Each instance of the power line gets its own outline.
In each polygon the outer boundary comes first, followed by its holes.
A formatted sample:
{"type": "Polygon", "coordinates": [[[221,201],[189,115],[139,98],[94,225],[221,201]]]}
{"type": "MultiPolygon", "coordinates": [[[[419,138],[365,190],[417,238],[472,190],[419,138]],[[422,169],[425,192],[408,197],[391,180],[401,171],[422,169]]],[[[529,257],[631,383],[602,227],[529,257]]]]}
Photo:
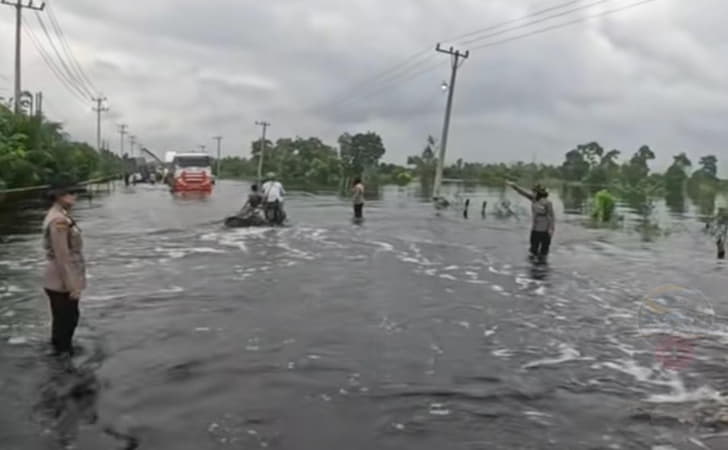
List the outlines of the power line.
{"type": "Polygon", "coordinates": [[[318,108],[331,107],[340,107],[357,101],[363,98],[369,98],[387,90],[391,86],[398,84],[402,82],[412,80],[439,67],[443,64],[439,61],[433,64],[427,64],[431,60],[428,58],[411,67],[407,70],[382,80],[379,86],[375,85],[367,90],[363,89],[347,98],[340,101],[332,101],[318,108]],[[371,88],[377,88],[372,90],[371,88]]]}
{"type": "Polygon", "coordinates": [[[78,61],[72,49],[54,12],[53,3],[49,1],[48,6],[48,13],[52,26],[56,33],[70,61],[73,68],[75,68],[76,72],[86,84],[92,92],[98,92],[94,84],[87,75],[78,61]]]}
{"type": "MultiPolygon", "coordinates": [[[[429,59],[433,56],[429,47],[407,57],[403,61],[392,66],[370,77],[364,79],[351,86],[335,99],[327,102],[322,102],[310,109],[319,109],[328,105],[339,102],[339,98],[346,97],[349,92],[365,87],[370,84],[375,84],[385,81],[382,79],[395,79],[401,76],[409,79],[409,75],[414,74],[413,69],[422,66],[425,61],[421,58],[429,59]]],[[[581,2],[583,0],[571,0],[556,5],[532,12],[517,18],[491,25],[487,27],[445,40],[446,41],[457,41],[520,22],[527,19],[540,16],[549,12],[555,11],[581,2]]],[[[599,3],[613,0],[600,0],[596,3],[599,3]]],[[[594,5],[590,4],[577,9],[585,8],[594,5]]]]}
{"type": "Polygon", "coordinates": [[[474,37],[482,33],[489,32],[503,27],[521,22],[524,20],[539,16],[550,12],[562,9],[575,4],[581,4],[584,0],[572,0],[554,5],[519,17],[496,24],[490,25],[484,28],[479,29],[445,40],[448,42],[456,42],[459,44],[465,44],[462,40],[474,37]]]}
{"type": "Polygon", "coordinates": [[[615,0],[598,0],[591,3],[574,8],[554,14],[522,24],[497,31],[485,35],[480,37],[463,41],[461,45],[469,45],[492,37],[501,35],[511,31],[522,29],[557,18],[566,16],[578,11],[585,10],[592,7],[615,0]]]}
{"type": "Polygon", "coordinates": [[[94,94],[74,73],[69,66],[64,57],[59,50],[56,44],[40,14],[36,14],[37,20],[50,46],[68,77],[74,84],[74,86],[88,98],[88,100],[93,100],[94,94]]]}
{"type": "MultiPolygon", "coordinates": [[[[503,44],[528,37],[582,22],[595,18],[609,15],[655,1],[657,0],[643,0],[636,3],[602,12],[552,26],[547,27],[527,33],[507,38],[486,43],[472,48],[471,50],[475,50],[503,44]]],[[[338,103],[335,107],[340,107],[358,101],[360,97],[370,98],[388,90],[392,86],[418,77],[432,71],[441,65],[438,63],[413,72],[399,74],[388,80],[387,84],[373,91],[369,91],[355,94],[341,101],[327,103],[327,105],[331,104],[338,103]]],[[[490,35],[469,41],[472,43],[502,35],[520,28],[526,28],[538,23],[548,20],[545,18],[522,26],[514,27],[490,34],[490,35]]],[[[570,10],[568,14],[572,13],[579,10],[612,0],[598,0],[598,1],[570,10]]],[[[566,15],[568,13],[560,13],[552,15],[547,19],[552,19],[566,15]]],[[[543,14],[545,10],[543,10],[517,20],[522,20],[530,16],[543,14]]],[[[559,5],[562,8],[576,2],[572,1],[559,5]]],[[[547,10],[551,11],[558,7],[553,7],[547,10]]],[[[492,25],[491,29],[498,27],[492,25]]],[[[515,21],[509,21],[510,24],[515,21]]]]}
{"type": "Polygon", "coordinates": [[[65,76],[60,68],[58,68],[55,62],[46,51],[30,27],[28,27],[26,22],[26,26],[24,29],[30,38],[39,54],[47,66],[55,76],[66,88],[72,95],[74,99],[82,103],[85,108],[87,99],[73,85],[65,76]]]}
{"type": "Polygon", "coordinates": [[[658,0],[643,0],[628,5],[594,14],[556,25],[547,27],[527,33],[504,39],[499,40],[471,48],[474,50],[481,49],[495,46],[522,39],[562,28],[594,19],[611,15],[649,3],[657,1],[658,0]]]}

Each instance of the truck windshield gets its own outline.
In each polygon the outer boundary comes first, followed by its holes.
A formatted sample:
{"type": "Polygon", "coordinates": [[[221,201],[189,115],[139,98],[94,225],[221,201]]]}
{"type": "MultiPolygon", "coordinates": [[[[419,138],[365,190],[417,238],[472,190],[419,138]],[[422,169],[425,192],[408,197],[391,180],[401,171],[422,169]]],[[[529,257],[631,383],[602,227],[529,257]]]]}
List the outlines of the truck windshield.
{"type": "Polygon", "coordinates": [[[205,156],[201,156],[199,157],[193,157],[175,158],[174,162],[175,166],[182,168],[195,167],[206,167],[210,166],[210,158],[205,156]]]}

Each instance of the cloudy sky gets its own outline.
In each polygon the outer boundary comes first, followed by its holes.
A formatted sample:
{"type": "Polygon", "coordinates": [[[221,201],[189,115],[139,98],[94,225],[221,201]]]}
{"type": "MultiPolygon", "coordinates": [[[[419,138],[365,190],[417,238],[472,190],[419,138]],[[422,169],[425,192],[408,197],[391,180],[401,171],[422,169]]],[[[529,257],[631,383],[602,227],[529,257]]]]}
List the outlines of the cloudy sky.
{"type": "MultiPolygon", "coordinates": [[[[441,83],[449,77],[449,58],[434,51],[436,41],[471,49],[471,55],[459,71],[448,159],[557,162],[575,145],[593,140],[631,154],[642,144],[649,144],[659,154],[658,167],[669,163],[673,154],[684,151],[694,158],[710,153],[725,157],[725,119],[728,113],[728,30],[721,23],[728,13],[726,0],[657,0],[629,10],[508,43],[497,43],[502,39],[632,4],[639,0],[589,0],[536,17],[541,18],[581,6],[582,10],[503,34],[503,28],[466,38],[457,37],[560,4],[564,0],[219,0],[211,1],[187,0],[49,0],[76,57],[95,86],[109,98],[110,113],[105,116],[104,133],[117,151],[120,143],[115,124],[125,122],[144,145],[156,151],[191,149],[202,143],[213,149],[212,135],[223,135],[224,154],[249,155],[250,141],[260,135],[255,120],[269,120],[271,137],[318,136],[333,144],[340,133],[373,130],[383,135],[389,161],[403,163],[408,155],[420,152],[427,134],[440,135],[445,99],[441,83]],[[372,78],[391,67],[401,67],[388,77],[372,78]]],[[[45,91],[47,116],[63,122],[73,137],[95,143],[95,116],[90,107],[69,93],[47,67],[28,36],[24,35],[24,88],[45,91]]],[[[14,17],[12,8],[0,5],[0,94],[11,96],[14,17]]],[[[27,13],[29,28],[51,50],[34,15],[27,13]]]]}

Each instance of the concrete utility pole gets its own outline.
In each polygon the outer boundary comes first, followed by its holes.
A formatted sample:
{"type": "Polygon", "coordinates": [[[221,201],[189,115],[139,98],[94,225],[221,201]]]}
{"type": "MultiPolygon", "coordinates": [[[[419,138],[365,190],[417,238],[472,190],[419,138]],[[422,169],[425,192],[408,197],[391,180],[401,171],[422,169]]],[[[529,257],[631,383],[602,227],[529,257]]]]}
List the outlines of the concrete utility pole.
{"type": "Polygon", "coordinates": [[[21,108],[21,46],[22,10],[27,9],[41,11],[45,8],[45,2],[42,2],[41,5],[37,6],[33,4],[33,0],[31,0],[26,5],[25,0],[0,0],[0,3],[4,5],[14,6],[16,9],[16,37],[15,60],[15,75],[14,98],[14,110],[16,114],[20,114],[21,108]]]}
{"type": "Polygon", "coordinates": [[[221,147],[221,142],[223,138],[222,136],[216,136],[212,138],[217,141],[217,150],[216,171],[216,176],[219,177],[220,175],[220,169],[221,147]]]}
{"type": "Polygon", "coordinates": [[[262,127],[262,135],[261,142],[259,148],[259,154],[258,169],[257,173],[258,177],[258,184],[262,183],[262,171],[263,167],[264,153],[266,146],[266,137],[267,129],[271,124],[265,121],[256,121],[255,124],[262,127]]]}
{"type": "Polygon", "coordinates": [[[93,99],[97,106],[92,109],[97,113],[97,150],[100,151],[101,149],[101,113],[109,111],[109,107],[103,106],[103,103],[108,99],[105,97],[101,98],[95,98],[93,99]]]}
{"type": "Polygon", "coordinates": [[[43,93],[41,92],[37,92],[36,94],[35,107],[35,114],[40,118],[42,118],[43,114],[43,93]]]}
{"type": "Polygon", "coordinates": [[[460,66],[469,56],[469,50],[462,54],[459,50],[455,50],[452,46],[446,50],[441,48],[441,46],[438,42],[436,49],[437,52],[444,53],[450,55],[452,59],[452,68],[445,117],[443,126],[442,137],[440,143],[440,153],[437,162],[437,168],[435,178],[434,191],[433,193],[434,197],[439,197],[443,176],[444,163],[446,151],[449,129],[452,106],[456,82],[457,71],[460,66]]]}
{"type": "Polygon", "coordinates": [[[124,124],[119,124],[118,127],[120,135],[120,155],[118,155],[123,157],[124,153],[124,138],[127,133],[127,131],[128,125],[124,124]]]}
{"type": "Polygon", "coordinates": [[[129,140],[130,138],[130,148],[131,146],[130,154],[132,158],[134,155],[134,148],[136,143],[137,137],[134,135],[130,135],[129,140]]]}

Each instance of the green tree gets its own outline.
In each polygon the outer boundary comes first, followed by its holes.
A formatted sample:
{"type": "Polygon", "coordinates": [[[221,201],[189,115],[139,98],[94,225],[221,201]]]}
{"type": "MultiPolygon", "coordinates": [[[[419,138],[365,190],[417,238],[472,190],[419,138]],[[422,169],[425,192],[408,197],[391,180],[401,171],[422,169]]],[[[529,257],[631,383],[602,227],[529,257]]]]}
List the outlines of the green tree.
{"type": "Polygon", "coordinates": [[[435,172],[437,164],[437,159],[435,156],[436,140],[430,135],[427,139],[426,145],[421,154],[422,155],[412,156],[408,157],[407,164],[410,166],[414,166],[414,173],[419,179],[424,191],[427,192],[431,191],[434,182],[435,172]]]}
{"type": "Polygon", "coordinates": [[[353,134],[346,133],[341,136],[338,141],[340,148],[340,157],[345,174],[349,177],[360,176],[368,169],[375,167],[386,151],[380,136],[373,132],[353,134]]]}

